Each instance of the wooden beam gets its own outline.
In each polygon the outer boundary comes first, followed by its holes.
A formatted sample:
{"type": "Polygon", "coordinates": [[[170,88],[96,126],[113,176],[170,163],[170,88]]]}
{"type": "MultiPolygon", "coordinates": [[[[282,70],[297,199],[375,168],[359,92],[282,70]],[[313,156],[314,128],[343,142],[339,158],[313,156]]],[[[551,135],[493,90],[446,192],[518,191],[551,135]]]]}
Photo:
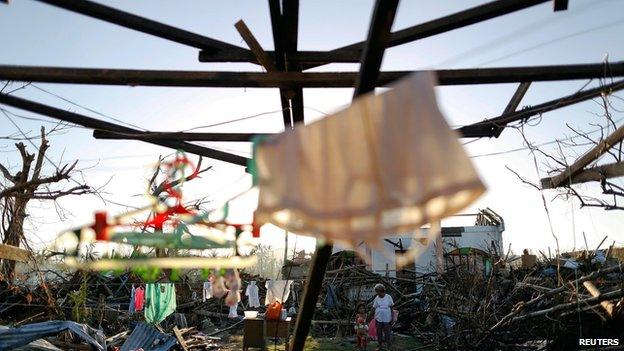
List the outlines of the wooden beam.
{"type": "Polygon", "coordinates": [[[228,51],[232,53],[241,55],[249,53],[249,50],[227,43],[207,37],[165,24],[87,0],[37,0],[47,4],[85,15],[94,18],[161,38],[185,45],[209,51],[209,52],[228,51]]]}
{"type": "Polygon", "coordinates": [[[568,0],[553,0],[553,7],[555,12],[560,11],[564,11],[568,9],[568,0]]]}
{"type": "Polygon", "coordinates": [[[384,53],[389,41],[391,28],[394,20],[398,4],[398,0],[390,0],[386,1],[377,1],[374,9],[373,16],[365,46],[361,57],[360,68],[357,78],[353,97],[354,99],[363,94],[374,91],[380,73],[380,69],[384,53]]]}
{"type": "Polygon", "coordinates": [[[552,177],[542,179],[541,182],[543,188],[555,188],[569,184],[569,180],[583,170],[586,166],[595,161],[615,145],[623,141],[624,139],[624,126],[621,126],[611,134],[605,138],[587,152],[581,156],[571,165],[559,174],[552,177]]]}
{"type": "MultiPolygon", "coordinates": [[[[384,52],[388,42],[390,32],[398,5],[399,0],[376,0],[365,49],[362,55],[361,63],[354,95],[354,99],[375,89],[384,52]]],[[[307,277],[301,306],[296,321],[291,351],[302,351],[311,325],[327,267],[333,248],[332,243],[326,243],[316,249],[312,262],[312,265],[307,277]]]]}
{"type": "Polygon", "coordinates": [[[33,256],[31,252],[27,250],[22,249],[12,245],[0,244],[0,259],[5,260],[9,260],[26,263],[32,260],[33,256]]]}
{"type": "Polygon", "coordinates": [[[599,96],[605,93],[609,94],[624,89],[624,79],[607,85],[579,92],[557,99],[553,100],[518,111],[512,112],[493,118],[456,129],[457,132],[463,137],[491,137],[496,136],[496,131],[499,126],[503,126],[513,122],[520,121],[536,115],[544,113],[585,101],[599,96]]]}
{"type": "MultiPolygon", "coordinates": [[[[75,113],[21,98],[12,95],[0,94],[0,104],[3,104],[42,115],[59,120],[79,125],[88,128],[106,130],[124,134],[136,134],[142,132],[135,129],[96,119],[75,113]]],[[[146,140],[147,142],[158,145],[175,149],[180,149],[190,153],[234,164],[246,167],[248,159],[244,157],[200,146],[185,142],[168,140],[146,140]]]]}
{"type": "MultiPolygon", "coordinates": [[[[283,25],[282,11],[281,9],[280,0],[268,0],[271,23],[275,52],[274,53],[276,65],[279,71],[284,72],[286,71],[286,63],[283,39],[281,34],[283,31],[282,27],[283,25]]],[[[292,110],[290,104],[290,98],[295,94],[292,91],[284,88],[280,88],[280,101],[282,108],[282,116],[285,130],[293,126],[292,119],[292,110]]]]}
{"type": "MultiPolygon", "coordinates": [[[[327,51],[298,51],[290,55],[289,61],[303,66],[314,65],[318,65],[328,63],[358,63],[361,55],[361,50],[335,52],[327,51]]],[[[211,52],[199,51],[199,62],[242,62],[259,63],[253,53],[239,53],[228,51],[220,51],[213,53],[211,52]]],[[[272,50],[267,50],[267,55],[276,60],[278,55],[272,50]]]]}
{"type": "MultiPolygon", "coordinates": [[[[551,0],[497,0],[445,16],[392,33],[388,47],[391,47],[430,37],[515,12],[546,2],[551,0]]],[[[313,51],[301,52],[289,59],[303,65],[305,69],[334,62],[359,62],[365,42],[359,42],[330,51],[313,51]]],[[[255,59],[251,53],[230,55],[224,52],[213,53],[201,52],[198,59],[202,62],[253,62],[255,59]]],[[[269,51],[269,55],[274,54],[269,51]]]]}
{"type": "Polygon", "coordinates": [[[133,133],[119,133],[97,129],[92,132],[95,139],[108,139],[119,140],[123,139],[128,140],[165,140],[215,142],[250,142],[255,136],[262,135],[274,135],[278,133],[198,133],[176,132],[156,132],[152,131],[133,133]]]}
{"type": "MultiPolygon", "coordinates": [[[[299,6],[299,0],[282,0],[282,26],[281,31],[283,47],[285,59],[285,67],[287,72],[301,72],[301,66],[290,58],[297,52],[298,40],[299,6]]],[[[289,91],[291,114],[292,118],[291,129],[295,124],[304,122],[304,112],[303,91],[301,87],[295,87],[289,91]]]]}
{"type": "MultiPolygon", "coordinates": [[[[620,177],[624,177],[624,162],[617,162],[584,169],[572,177],[571,181],[564,183],[565,185],[592,182],[592,181],[599,182],[605,179],[620,177]]],[[[551,178],[542,178],[541,183],[543,189],[551,189],[551,178]]]]}
{"type": "MultiPolygon", "coordinates": [[[[84,68],[41,67],[0,65],[0,80],[9,80],[54,83],[141,86],[217,87],[308,88],[343,88],[354,87],[357,76],[357,72],[272,72],[268,73],[256,72],[194,71],[178,71],[84,68]]],[[[533,81],[579,80],[584,79],[624,76],[624,62],[617,62],[609,65],[608,76],[605,76],[605,67],[603,63],[595,64],[587,64],[469,69],[436,70],[439,85],[456,85],[509,83],[533,81]]],[[[376,86],[383,86],[417,71],[392,71],[390,72],[380,72],[376,86]]]]}
{"type": "MultiPolygon", "coordinates": [[[[531,83],[532,82],[522,82],[518,87],[508,104],[503,112],[503,115],[512,113],[516,111],[520,103],[527,91],[531,83]]],[[[494,137],[499,137],[505,127],[504,125],[500,125],[496,127],[494,137]]]]}
{"type": "Polygon", "coordinates": [[[243,20],[239,20],[235,25],[235,27],[254,55],[259,63],[264,67],[267,72],[273,72],[278,71],[271,57],[266,54],[266,53],[255,37],[246,25],[243,20]]]}

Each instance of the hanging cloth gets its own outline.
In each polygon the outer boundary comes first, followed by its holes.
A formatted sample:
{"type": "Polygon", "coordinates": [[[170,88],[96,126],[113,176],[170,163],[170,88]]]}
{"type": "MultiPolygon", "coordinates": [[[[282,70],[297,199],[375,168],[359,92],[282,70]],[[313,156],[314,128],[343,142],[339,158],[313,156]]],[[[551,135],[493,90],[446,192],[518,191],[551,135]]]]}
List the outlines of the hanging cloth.
{"type": "Polygon", "coordinates": [[[339,304],[337,296],[335,292],[335,287],[331,284],[327,286],[327,293],[325,302],[328,309],[333,309],[339,306],[339,304]]]}
{"type": "Polygon", "coordinates": [[[135,305],[135,296],[136,290],[134,286],[135,285],[132,285],[128,312],[131,314],[135,313],[136,310],[135,305]]]}
{"type": "Polygon", "coordinates": [[[175,311],[176,307],[176,297],[174,284],[170,283],[151,283],[146,285],[146,289],[145,293],[146,297],[146,303],[145,318],[148,323],[153,324],[158,324],[175,311]]]}
{"type": "Polygon", "coordinates": [[[145,291],[143,287],[140,287],[136,289],[134,297],[135,311],[139,311],[143,310],[145,297],[145,291]]]}
{"type": "Polygon", "coordinates": [[[248,301],[249,307],[255,308],[260,307],[259,296],[259,289],[257,285],[256,286],[256,281],[251,281],[247,287],[246,290],[245,294],[248,298],[248,301]]]}
{"type": "Polygon", "coordinates": [[[211,298],[212,298],[212,287],[211,282],[207,281],[203,283],[203,301],[205,301],[211,298]]]}
{"type": "MultiPolygon", "coordinates": [[[[305,235],[310,235],[356,249],[363,240],[370,247],[382,249],[384,236],[418,230],[423,224],[436,222],[465,208],[486,190],[458,140],[458,135],[449,127],[438,108],[434,91],[436,80],[431,72],[413,74],[391,85],[392,89],[380,94],[369,93],[358,98],[347,108],[321,120],[268,138],[255,145],[253,162],[256,172],[254,180],[260,191],[255,219],[258,224],[271,223],[283,229],[305,235]]],[[[417,243],[411,249],[424,251],[425,247],[417,243]]],[[[431,229],[428,236],[438,235],[439,231],[431,229]]],[[[415,252],[409,252],[410,259],[415,258],[415,252]]]]}
{"type": "Polygon", "coordinates": [[[238,318],[238,314],[237,309],[238,303],[237,305],[233,305],[229,307],[229,311],[228,318],[238,318]]]}
{"type": "Polygon", "coordinates": [[[287,301],[290,294],[290,287],[293,281],[289,280],[267,280],[265,284],[267,291],[265,298],[265,305],[269,305],[276,301],[282,304],[287,301]]]}

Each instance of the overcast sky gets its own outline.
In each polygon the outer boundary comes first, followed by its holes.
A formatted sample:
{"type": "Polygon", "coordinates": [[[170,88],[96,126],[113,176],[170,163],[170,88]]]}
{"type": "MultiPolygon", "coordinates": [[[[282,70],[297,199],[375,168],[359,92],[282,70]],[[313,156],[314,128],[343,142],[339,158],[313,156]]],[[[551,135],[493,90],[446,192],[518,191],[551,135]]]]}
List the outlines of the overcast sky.
{"type": "MultiPolygon", "coordinates": [[[[624,3],[617,0],[571,0],[569,11],[554,13],[549,3],[423,40],[387,50],[383,64],[383,70],[412,70],[432,68],[519,66],[603,62],[606,54],[612,63],[624,59],[624,3]]],[[[33,1],[16,0],[0,7],[0,64],[89,67],[202,70],[261,71],[257,65],[198,63],[197,50],[33,1]]],[[[98,118],[104,118],[37,89],[41,88],[105,115],[152,130],[177,131],[267,112],[271,112],[250,120],[208,128],[203,131],[276,132],[283,130],[278,89],[253,89],[125,87],[37,84],[21,91],[17,95],[98,118]]],[[[489,191],[466,212],[488,207],[499,213],[506,221],[505,246],[511,244],[516,253],[526,247],[536,249],[555,248],[540,192],[521,183],[506,167],[510,167],[531,181],[539,180],[530,152],[522,151],[473,158],[489,191]]],[[[57,164],[77,159],[91,185],[97,186],[108,182],[106,198],[132,206],[143,206],[146,179],[158,155],[170,154],[171,150],[135,141],[106,141],[93,139],[90,130],[75,128],[51,140],[50,156],[57,164]]],[[[234,27],[236,21],[243,19],[265,49],[273,48],[268,7],[265,1],[175,1],[136,0],[102,2],[108,5],[231,43],[245,46],[234,27]]],[[[299,50],[328,50],[365,39],[373,4],[373,0],[331,1],[302,0],[300,8],[299,50]]],[[[577,201],[552,200],[555,192],[545,191],[554,230],[563,250],[581,246],[584,231],[590,246],[596,246],[605,235],[624,246],[623,212],[579,208],[577,201]]],[[[501,115],[517,84],[437,87],[439,105],[451,125],[462,125],[501,115]]],[[[59,202],[72,215],[60,222],[51,204],[33,203],[30,209],[32,217],[31,241],[42,244],[48,242],[62,229],[90,221],[94,210],[122,211],[124,207],[104,203],[97,198],[84,196],[63,199],[59,202]]],[[[599,105],[591,101],[545,114],[525,129],[530,142],[541,143],[572,135],[566,124],[588,131],[597,129],[589,123],[605,123],[592,113],[600,112],[599,105]]],[[[206,159],[213,168],[200,179],[189,183],[187,194],[190,198],[209,196],[218,203],[250,187],[250,178],[241,167],[206,159]]],[[[479,1],[422,0],[401,2],[393,31],[483,3],[479,1]]],[[[304,97],[306,123],[349,105],[352,89],[305,89],[304,97]]],[[[588,81],[533,83],[520,106],[533,105],[576,92],[588,81]]],[[[499,139],[484,139],[465,145],[468,153],[474,156],[524,147],[518,131],[507,129],[499,139]]],[[[255,193],[251,192],[231,205],[234,220],[252,220],[255,193]]],[[[0,162],[16,167],[19,160],[12,141],[0,140],[0,162]]],[[[210,143],[212,147],[250,156],[250,146],[243,143],[210,143]]],[[[264,228],[263,242],[279,247],[284,239],[280,230],[264,228]]],[[[17,129],[0,114],[0,136],[13,135],[17,129]]],[[[358,70],[355,64],[332,64],[316,69],[325,71],[358,70]]],[[[15,118],[24,131],[37,132],[41,122],[15,118]]],[[[313,239],[297,237],[298,248],[313,248],[313,239]]],[[[446,224],[471,224],[471,220],[446,220],[446,224]]],[[[571,156],[581,154],[585,149],[566,150],[571,156]]],[[[595,186],[580,186],[586,192],[596,192],[595,186]]],[[[34,115],[7,107],[10,111],[26,116],[34,115]]],[[[614,118],[618,121],[624,116],[614,110],[614,118]]]]}

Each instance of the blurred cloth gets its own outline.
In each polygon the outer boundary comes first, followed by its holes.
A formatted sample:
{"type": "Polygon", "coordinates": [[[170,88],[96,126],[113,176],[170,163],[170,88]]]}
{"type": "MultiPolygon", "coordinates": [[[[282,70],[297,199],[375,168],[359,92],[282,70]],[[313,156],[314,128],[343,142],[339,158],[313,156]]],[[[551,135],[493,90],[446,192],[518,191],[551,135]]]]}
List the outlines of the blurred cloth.
{"type": "MultiPolygon", "coordinates": [[[[254,161],[252,169],[259,189],[259,202],[255,217],[258,224],[271,223],[298,234],[315,236],[357,250],[361,242],[378,249],[383,248],[382,237],[398,233],[415,232],[424,224],[436,222],[465,208],[486,190],[458,140],[458,135],[449,127],[438,108],[434,91],[436,81],[432,72],[413,74],[391,85],[392,89],[378,95],[370,93],[358,98],[347,108],[311,124],[299,127],[259,142],[254,149],[254,161]]],[[[433,238],[440,231],[430,230],[428,238],[433,238]]],[[[410,252],[408,256],[413,259],[416,253],[410,252]]]]}

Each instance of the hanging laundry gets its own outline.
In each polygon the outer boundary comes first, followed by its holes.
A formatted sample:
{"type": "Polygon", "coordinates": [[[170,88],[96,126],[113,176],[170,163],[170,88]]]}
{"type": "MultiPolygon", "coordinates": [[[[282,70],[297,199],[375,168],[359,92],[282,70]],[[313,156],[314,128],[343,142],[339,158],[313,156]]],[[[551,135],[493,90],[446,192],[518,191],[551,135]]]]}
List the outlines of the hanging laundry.
{"type": "Polygon", "coordinates": [[[136,289],[134,297],[135,303],[134,301],[136,311],[142,311],[144,306],[145,296],[145,291],[143,287],[140,287],[136,289]]]}
{"type": "Polygon", "coordinates": [[[292,283],[292,280],[267,280],[265,284],[267,291],[265,298],[265,305],[269,305],[276,301],[282,304],[283,302],[287,301],[290,294],[290,287],[292,283]]]}
{"type": "Polygon", "coordinates": [[[259,288],[256,284],[256,281],[251,281],[247,287],[246,290],[245,294],[248,298],[248,303],[249,307],[255,308],[260,307],[259,296],[259,288]]]}
{"type": "Polygon", "coordinates": [[[235,305],[231,306],[230,305],[229,311],[228,318],[236,318],[240,317],[238,315],[237,308],[238,304],[235,305]]]}
{"type": "Polygon", "coordinates": [[[240,296],[240,288],[241,284],[239,275],[237,271],[238,270],[230,269],[226,270],[224,279],[228,290],[227,294],[225,298],[225,304],[229,306],[237,306],[241,299],[240,296]]]}
{"type": "Polygon", "coordinates": [[[337,296],[335,292],[335,287],[331,284],[327,286],[327,291],[326,298],[325,302],[328,309],[333,309],[339,306],[339,304],[337,296]]]}
{"type": "Polygon", "coordinates": [[[212,286],[211,282],[207,281],[203,283],[203,301],[205,301],[211,298],[212,298],[212,286]]]}
{"type": "Polygon", "coordinates": [[[136,290],[134,285],[132,285],[130,299],[129,304],[129,308],[128,310],[130,314],[136,313],[134,312],[136,311],[135,304],[135,296],[136,290]]]}
{"type": "Polygon", "coordinates": [[[221,298],[226,295],[227,291],[226,287],[225,289],[224,281],[222,276],[217,276],[211,275],[209,279],[211,284],[211,293],[212,297],[219,298],[221,298]]]}
{"type": "Polygon", "coordinates": [[[176,301],[175,286],[171,283],[151,283],[146,285],[145,295],[146,297],[145,318],[148,323],[153,324],[157,324],[164,320],[168,316],[174,312],[177,306],[176,301]]]}
{"type": "MultiPolygon", "coordinates": [[[[259,225],[270,223],[299,234],[310,235],[355,249],[368,247],[383,249],[383,236],[413,231],[421,237],[419,229],[423,224],[436,222],[465,208],[486,191],[473,165],[458,141],[458,136],[448,125],[438,108],[434,91],[436,80],[432,73],[416,73],[390,85],[392,89],[380,94],[369,93],[355,100],[348,108],[315,122],[255,143],[253,160],[254,182],[259,188],[259,201],[255,219],[259,225]]],[[[413,240],[414,244],[406,256],[413,260],[419,251],[424,251],[426,247],[413,240]]],[[[431,239],[439,234],[439,230],[430,230],[427,235],[431,239]]],[[[394,251],[386,253],[394,257],[394,251]]]]}

